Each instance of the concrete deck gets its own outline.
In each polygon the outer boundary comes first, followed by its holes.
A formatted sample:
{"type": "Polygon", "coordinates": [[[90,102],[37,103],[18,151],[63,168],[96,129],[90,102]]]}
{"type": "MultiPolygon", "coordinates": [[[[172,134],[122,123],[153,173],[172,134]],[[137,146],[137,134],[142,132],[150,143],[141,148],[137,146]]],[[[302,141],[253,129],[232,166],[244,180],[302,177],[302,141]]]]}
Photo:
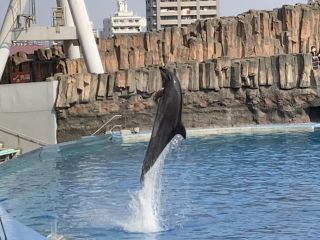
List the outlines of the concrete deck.
{"type": "MultiPolygon", "coordinates": [[[[313,132],[316,128],[320,128],[320,123],[308,123],[306,124],[288,124],[266,125],[259,125],[239,127],[217,128],[205,128],[187,129],[187,137],[189,138],[198,137],[202,137],[215,135],[238,134],[253,134],[264,133],[299,132],[313,132]]],[[[143,132],[136,134],[130,134],[126,131],[125,134],[118,135],[120,134],[113,135],[113,138],[122,140],[122,142],[127,143],[141,142],[145,142],[149,141],[152,132],[143,132]]]]}

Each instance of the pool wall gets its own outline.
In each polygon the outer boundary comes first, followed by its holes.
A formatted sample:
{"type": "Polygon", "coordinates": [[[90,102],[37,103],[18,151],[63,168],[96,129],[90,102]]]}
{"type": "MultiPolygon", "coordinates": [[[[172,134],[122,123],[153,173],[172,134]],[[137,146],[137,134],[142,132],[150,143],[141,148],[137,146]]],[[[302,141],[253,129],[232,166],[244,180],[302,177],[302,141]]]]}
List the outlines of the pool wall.
{"type": "Polygon", "coordinates": [[[21,149],[22,153],[30,151],[44,145],[57,143],[57,139],[56,135],[57,125],[56,115],[54,107],[56,99],[58,82],[53,81],[51,82],[23,83],[19,84],[0,85],[0,142],[3,141],[6,148],[12,148],[21,149]]]}

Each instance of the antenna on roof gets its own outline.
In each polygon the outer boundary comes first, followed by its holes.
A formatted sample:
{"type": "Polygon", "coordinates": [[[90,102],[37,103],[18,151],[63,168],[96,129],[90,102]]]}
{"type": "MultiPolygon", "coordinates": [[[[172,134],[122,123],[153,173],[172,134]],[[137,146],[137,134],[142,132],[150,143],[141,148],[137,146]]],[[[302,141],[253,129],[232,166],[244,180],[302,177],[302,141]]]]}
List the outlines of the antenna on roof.
{"type": "Polygon", "coordinates": [[[33,17],[33,23],[36,23],[36,13],[35,0],[31,0],[30,5],[31,10],[31,14],[33,17]]]}

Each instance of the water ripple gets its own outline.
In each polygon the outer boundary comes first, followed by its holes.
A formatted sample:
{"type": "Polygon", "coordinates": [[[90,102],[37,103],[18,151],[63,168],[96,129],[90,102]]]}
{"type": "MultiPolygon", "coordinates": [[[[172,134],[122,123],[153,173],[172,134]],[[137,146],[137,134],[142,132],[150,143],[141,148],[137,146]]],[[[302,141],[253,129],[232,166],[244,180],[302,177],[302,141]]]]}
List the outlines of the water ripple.
{"type": "Polygon", "coordinates": [[[53,147],[34,152],[14,161],[1,165],[0,188],[0,202],[11,214],[27,225],[47,236],[50,232],[52,222],[58,219],[58,231],[68,239],[91,239],[95,240],[110,239],[220,239],[228,240],[235,239],[317,239],[319,235],[320,209],[320,131],[312,133],[268,134],[242,134],[231,136],[219,136],[196,139],[188,139],[179,149],[170,153],[164,162],[161,191],[162,196],[161,211],[165,231],[156,234],[128,233],[119,226],[119,222],[129,218],[131,195],[140,188],[139,178],[142,162],[147,143],[121,145],[104,138],[99,138],[90,142],[88,140],[69,145],[53,147]]]}

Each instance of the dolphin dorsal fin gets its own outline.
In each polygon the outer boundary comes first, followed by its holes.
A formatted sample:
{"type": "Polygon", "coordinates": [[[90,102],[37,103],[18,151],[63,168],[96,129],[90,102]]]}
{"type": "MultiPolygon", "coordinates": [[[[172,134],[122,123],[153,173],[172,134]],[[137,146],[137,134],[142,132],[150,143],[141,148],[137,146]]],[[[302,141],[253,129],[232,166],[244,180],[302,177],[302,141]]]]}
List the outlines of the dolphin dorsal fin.
{"type": "Polygon", "coordinates": [[[186,130],[183,124],[180,122],[177,126],[174,132],[176,136],[178,134],[180,134],[185,140],[186,138],[186,130]]]}

